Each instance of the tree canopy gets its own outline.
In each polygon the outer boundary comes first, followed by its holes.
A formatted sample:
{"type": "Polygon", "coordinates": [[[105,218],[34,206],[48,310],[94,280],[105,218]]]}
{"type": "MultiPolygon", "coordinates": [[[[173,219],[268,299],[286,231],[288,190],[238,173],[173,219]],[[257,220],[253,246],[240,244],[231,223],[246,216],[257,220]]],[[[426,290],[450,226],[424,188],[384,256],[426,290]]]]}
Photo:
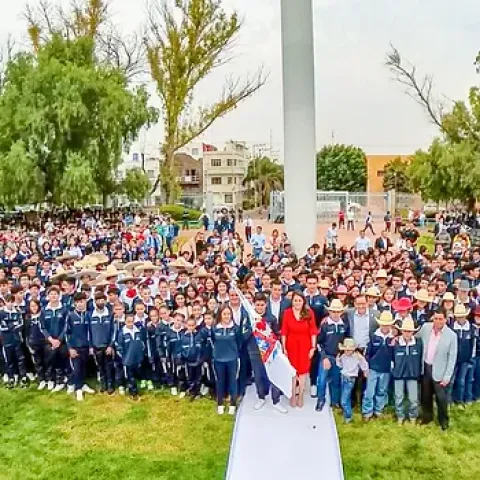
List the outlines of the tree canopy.
{"type": "Polygon", "coordinates": [[[395,190],[398,192],[407,193],[411,193],[412,189],[409,174],[409,164],[407,160],[404,160],[400,157],[396,157],[387,164],[384,169],[383,184],[384,191],[395,190]]]}
{"type": "Polygon", "coordinates": [[[337,145],[326,145],[317,155],[317,187],[319,190],[356,191],[365,191],[367,184],[367,173],[366,156],[363,150],[355,146],[335,144],[337,145]]]}
{"type": "Polygon", "coordinates": [[[125,177],[120,186],[120,191],[127,196],[128,199],[133,202],[142,203],[147,195],[151,188],[151,184],[147,175],[142,168],[137,167],[127,170],[125,177]]]}
{"type": "Polygon", "coordinates": [[[284,182],[284,170],[282,166],[266,157],[260,157],[252,160],[249,164],[247,174],[244,181],[246,185],[250,184],[252,186],[255,198],[260,205],[268,205],[270,201],[270,192],[277,190],[282,190],[284,182]]]}

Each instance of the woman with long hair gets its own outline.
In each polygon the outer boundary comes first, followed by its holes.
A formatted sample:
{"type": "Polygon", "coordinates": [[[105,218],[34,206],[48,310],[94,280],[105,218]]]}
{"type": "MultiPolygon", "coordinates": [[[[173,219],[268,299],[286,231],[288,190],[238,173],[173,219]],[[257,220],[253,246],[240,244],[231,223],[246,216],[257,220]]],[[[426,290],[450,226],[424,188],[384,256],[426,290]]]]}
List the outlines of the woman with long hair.
{"type": "Polygon", "coordinates": [[[314,314],[307,304],[305,297],[300,292],[293,292],[291,303],[293,305],[284,312],[281,334],[283,348],[290,362],[298,374],[293,378],[292,387],[292,396],[289,403],[293,407],[298,406],[303,408],[304,400],[304,394],[306,379],[310,371],[311,361],[316,348],[318,330],[316,326],[314,314]]]}

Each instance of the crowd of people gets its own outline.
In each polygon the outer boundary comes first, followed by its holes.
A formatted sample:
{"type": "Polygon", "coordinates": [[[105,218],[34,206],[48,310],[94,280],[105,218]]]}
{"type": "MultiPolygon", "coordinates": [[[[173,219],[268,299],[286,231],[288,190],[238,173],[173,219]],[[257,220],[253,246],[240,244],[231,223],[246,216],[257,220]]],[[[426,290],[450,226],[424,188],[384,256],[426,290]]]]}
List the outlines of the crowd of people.
{"type": "Polygon", "coordinates": [[[324,245],[314,244],[304,253],[296,253],[287,236],[274,229],[270,237],[247,216],[243,222],[247,239],[235,227],[235,217],[226,213],[216,218],[212,232],[209,222],[188,242],[175,246],[171,239],[178,234],[169,218],[80,213],[61,218],[46,219],[34,233],[20,224],[3,229],[0,238],[0,329],[2,348],[0,367],[7,388],[26,388],[34,381],[37,389],[73,394],[81,402],[85,393],[127,394],[137,400],[140,392],[162,388],[174,395],[193,399],[210,394],[217,400],[217,412],[234,414],[249,384],[254,383],[258,399],[254,409],[264,408],[268,395],[278,413],[289,413],[280,400],[283,393],[269,381],[256,340],[255,331],[276,335],[296,372],[292,385],[291,408],[302,408],[308,382],[320,412],[329,398],[332,406],[341,408],[346,422],[351,422],[356,404],[365,421],[382,416],[390,398],[393,402],[398,424],[433,421],[433,397],[436,401],[440,427],[448,429],[450,404],[465,406],[480,399],[480,251],[463,244],[454,253],[444,248],[432,254],[417,245],[418,235],[413,225],[407,225],[398,241],[392,242],[386,230],[372,243],[363,229],[352,247],[340,246],[328,234],[324,245]],[[253,319],[241,301],[251,302],[256,314],[253,319]],[[96,376],[98,389],[86,383],[96,376]]]}

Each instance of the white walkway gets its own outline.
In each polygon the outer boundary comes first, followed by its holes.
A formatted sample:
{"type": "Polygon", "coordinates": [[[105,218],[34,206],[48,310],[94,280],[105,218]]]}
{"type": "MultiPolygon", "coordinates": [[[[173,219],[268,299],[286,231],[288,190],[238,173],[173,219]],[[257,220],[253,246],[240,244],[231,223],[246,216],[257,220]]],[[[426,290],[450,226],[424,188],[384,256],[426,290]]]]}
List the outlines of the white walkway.
{"type": "MultiPolygon", "coordinates": [[[[255,411],[253,407],[257,399],[253,385],[249,388],[238,412],[233,436],[226,480],[289,480],[294,479],[343,480],[343,471],[337,434],[333,415],[327,406],[320,414],[314,411],[316,400],[305,395],[305,406],[301,409],[289,409],[288,414],[283,415],[272,408],[271,400],[259,411],[255,411]]],[[[282,403],[287,406],[288,399],[282,397],[282,403]]]]}

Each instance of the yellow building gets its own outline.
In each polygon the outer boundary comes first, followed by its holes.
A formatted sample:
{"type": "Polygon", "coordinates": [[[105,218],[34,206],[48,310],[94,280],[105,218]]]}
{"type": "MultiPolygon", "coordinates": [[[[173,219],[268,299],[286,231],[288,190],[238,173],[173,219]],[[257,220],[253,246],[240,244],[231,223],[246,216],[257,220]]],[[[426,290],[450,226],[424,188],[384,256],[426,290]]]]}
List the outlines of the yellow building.
{"type": "Polygon", "coordinates": [[[399,157],[403,160],[406,160],[411,156],[407,155],[367,155],[367,192],[372,193],[380,193],[384,191],[383,186],[383,178],[386,165],[391,161],[398,157],[399,157]]]}

